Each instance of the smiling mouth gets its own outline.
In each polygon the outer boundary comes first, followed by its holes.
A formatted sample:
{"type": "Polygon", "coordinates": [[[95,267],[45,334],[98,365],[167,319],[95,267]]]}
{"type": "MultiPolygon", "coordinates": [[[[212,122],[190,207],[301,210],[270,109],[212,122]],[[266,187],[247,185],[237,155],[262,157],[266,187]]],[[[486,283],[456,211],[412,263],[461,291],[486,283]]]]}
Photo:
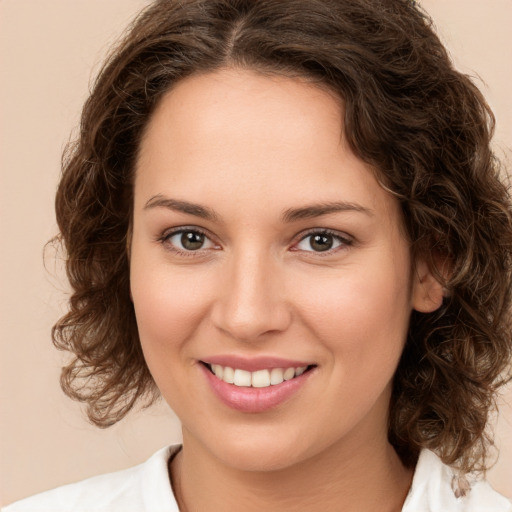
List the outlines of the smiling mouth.
{"type": "Polygon", "coordinates": [[[267,388],[265,387],[275,386],[298,377],[316,367],[316,365],[303,366],[299,367],[277,368],[257,370],[252,372],[227,366],[222,366],[218,364],[201,363],[214,375],[220,380],[226,383],[240,387],[267,388]]]}

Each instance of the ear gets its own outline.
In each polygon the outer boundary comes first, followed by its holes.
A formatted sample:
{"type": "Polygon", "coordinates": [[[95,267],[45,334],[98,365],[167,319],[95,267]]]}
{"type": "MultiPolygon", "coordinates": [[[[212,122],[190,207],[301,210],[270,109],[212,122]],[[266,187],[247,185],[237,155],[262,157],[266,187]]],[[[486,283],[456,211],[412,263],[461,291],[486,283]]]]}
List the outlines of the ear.
{"type": "Polygon", "coordinates": [[[412,303],[413,309],[422,313],[430,313],[438,309],[442,304],[444,293],[444,289],[441,283],[436,279],[427,263],[423,260],[417,260],[413,272],[413,280],[412,303]]]}

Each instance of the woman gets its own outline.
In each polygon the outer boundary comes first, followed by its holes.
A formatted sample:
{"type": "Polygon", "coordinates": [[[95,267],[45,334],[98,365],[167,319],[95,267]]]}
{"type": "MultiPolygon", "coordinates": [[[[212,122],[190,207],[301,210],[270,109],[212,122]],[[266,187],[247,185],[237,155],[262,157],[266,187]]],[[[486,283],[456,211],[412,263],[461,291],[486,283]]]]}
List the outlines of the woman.
{"type": "Polygon", "coordinates": [[[106,64],[83,111],[80,139],[68,152],[56,202],[61,237],[68,254],[67,271],[74,290],[69,312],[54,328],[54,343],[76,355],[63,372],[62,384],[69,396],[87,403],[89,419],[101,427],[116,423],[138,402],[149,404],[161,393],[183,423],[183,446],[161,450],[142,466],[60,488],[8,507],[7,511],[28,510],[290,510],[377,511],[512,510],[512,506],[479,476],[486,466],[486,451],[492,442],[485,429],[497,388],[508,379],[511,359],[510,300],[512,230],[510,200],[489,146],[493,117],[484,99],[468,78],[454,70],[427,17],[411,2],[403,0],[208,0],[164,1],[148,6],[106,64]]]}

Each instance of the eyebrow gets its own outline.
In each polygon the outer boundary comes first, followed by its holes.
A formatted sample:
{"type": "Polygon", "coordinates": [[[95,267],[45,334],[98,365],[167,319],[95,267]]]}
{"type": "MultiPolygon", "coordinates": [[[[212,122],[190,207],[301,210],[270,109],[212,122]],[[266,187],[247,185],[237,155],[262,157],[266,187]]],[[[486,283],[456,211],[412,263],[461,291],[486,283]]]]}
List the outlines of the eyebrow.
{"type": "MultiPolygon", "coordinates": [[[[356,212],[365,214],[371,217],[375,215],[374,211],[356,203],[341,201],[336,202],[328,202],[287,209],[282,213],[282,221],[286,223],[291,223],[300,220],[313,218],[333,213],[344,212],[356,212]]],[[[144,207],[145,210],[160,207],[196,216],[211,221],[219,221],[220,217],[214,210],[191,202],[164,197],[159,194],[149,199],[144,207]]]]}
{"type": "Polygon", "coordinates": [[[342,212],[357,212],[365,214],[371,217],[374,217],[374,211],[361,205],[354,203],[342,201],[330,202],[310,205],[297,208],[288,209],[284,212],[282,217],[283,221],[289,223],[299,220],[317,217],[333,213],[342,212]]]}
{"type": "Polygon", "coordinates": [[[167,198],[159,194],[152,197],[145,203],[144,210],[160,207],[192,215],[211,221],[215,221],[219,220],[219,217],[214,210],[197,204],[186,201],[168,198],[167,198]]]}

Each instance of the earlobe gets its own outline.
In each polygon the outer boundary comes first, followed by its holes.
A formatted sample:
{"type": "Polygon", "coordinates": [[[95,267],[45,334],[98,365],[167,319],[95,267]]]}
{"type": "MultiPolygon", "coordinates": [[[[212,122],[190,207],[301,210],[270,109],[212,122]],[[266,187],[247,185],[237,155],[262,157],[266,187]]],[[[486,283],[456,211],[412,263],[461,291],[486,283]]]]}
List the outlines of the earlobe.
{"type": "Polygon", "coordinates": [[[414,270],[414,281],[412,301],[413,309],[422,313],[430,313],[436,311],[442,304],[444,293],[444,286],[438,281],[425,261],[421,260],[416,263],[414,270]]]}

